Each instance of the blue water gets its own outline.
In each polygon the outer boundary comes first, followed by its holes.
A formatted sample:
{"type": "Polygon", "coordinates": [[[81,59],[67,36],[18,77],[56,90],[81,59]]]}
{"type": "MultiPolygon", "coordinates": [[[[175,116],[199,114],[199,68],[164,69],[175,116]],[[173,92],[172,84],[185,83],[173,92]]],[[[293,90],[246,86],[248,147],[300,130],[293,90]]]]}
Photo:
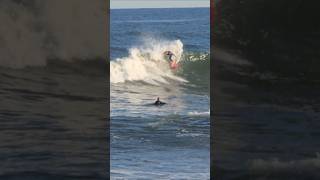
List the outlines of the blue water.
{"type": "Polygon", "coordinates": [[[144,37],[148,36],[168,39],[169,40],[179,39],[183,40],[185,50],[194,51],[209,52],[210,44],[209,12],[210,12],[209,8],[196,8],[192,9],[188,8],[184,9],[180,8],[178,9],[123,9],[111,10],[111,39],[110,43],[111,59],[124,56],[126,55],[128,49],[140,43],[144,37]]]}
{"type": "Polygon", "coordinates": [[[184,9],[123,9],[111,10],[111,41],[110,45],[111,61],[110,72],[115,74],[112,78],[116,79],[117,72],[122,70],[122,75],[126,80],[122,82],[111,81],[110,93],[111,101],[111,127],[111,179],[209,179],[210,149],[210,120],[209,107],[210,103],[209,88],[209,49],[210,45],[209,36],[210,32],[209,17],[209,8],[188,8],[184,9]],[[160,69],[167,67],[165,62],[159,63],[155,61],[151,61],[153,56],[160,53],[153,49],[146,54],[132,57],[133,53],[128,52],[133,48],[138,48],[142,52],[148,48],[163,47],[163,41],[172,43],[178,40],[183,44],[183,51],[179,68],[171,73],[184,81],[169,78],[172,76],[162,76],[160,69]],[[157,97],[166,102],[164,106],[158,107],[151,105],[157,97]],[[148,72],[146,77],[141,78],[140,75],[150,68],[154,69],[148,72]],[[146,66],[137,66],[141,62],[146,66]],[[152,76],[152,81],[145,80],[152,76]],[[152,65],[148,64],[150,60],[152,65]]]}

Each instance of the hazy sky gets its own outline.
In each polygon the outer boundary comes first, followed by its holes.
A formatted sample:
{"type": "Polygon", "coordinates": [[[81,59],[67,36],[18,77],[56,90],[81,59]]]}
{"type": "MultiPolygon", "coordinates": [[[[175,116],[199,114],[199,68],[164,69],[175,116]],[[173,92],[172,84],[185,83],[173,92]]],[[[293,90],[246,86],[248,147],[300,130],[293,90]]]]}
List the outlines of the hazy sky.
{"type": "Polygon", "coordinates": [[[111,9],[128,8],[166,8],[185,7],[209,7],[210,3],[210,0],[110,0],[110,5],[111,9]]]}

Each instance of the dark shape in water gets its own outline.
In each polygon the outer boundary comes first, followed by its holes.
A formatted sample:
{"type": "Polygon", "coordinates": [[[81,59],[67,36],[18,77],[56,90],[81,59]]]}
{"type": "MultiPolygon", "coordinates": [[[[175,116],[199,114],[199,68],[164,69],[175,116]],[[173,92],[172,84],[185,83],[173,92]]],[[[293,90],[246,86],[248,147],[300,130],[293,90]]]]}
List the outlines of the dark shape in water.
{"type": "Polygon", "coordinates": [[[159,106],[165,105],[166,103],[160,101],[159,97],[158,97],[154,104],[154,105],[159,106]]]}

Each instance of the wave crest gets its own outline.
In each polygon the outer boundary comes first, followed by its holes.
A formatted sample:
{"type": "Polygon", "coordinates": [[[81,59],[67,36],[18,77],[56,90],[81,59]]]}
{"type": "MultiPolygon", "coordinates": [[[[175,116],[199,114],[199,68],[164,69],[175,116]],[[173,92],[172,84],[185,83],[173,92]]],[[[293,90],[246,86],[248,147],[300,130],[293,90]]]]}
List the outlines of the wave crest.
{"type": "Polygon", "coordinates": [[[170,68],[168,63],[162,53],[169,50],[174,53],[178,62],[182,60],[183,48],[183,44],[180,40],[170,41],[164,41],[148,40],[143,46],[131,48],[129,51],[129,56],[121,58],[111,61],[110,66],[110,83],[121,83],[133,81],[142,81],[146,83],[154,85],[158,85],[162,83],[168,84],[170,79],[171,80],[182,82],[187,82],[186,80],[174,74],[170,68]]]}

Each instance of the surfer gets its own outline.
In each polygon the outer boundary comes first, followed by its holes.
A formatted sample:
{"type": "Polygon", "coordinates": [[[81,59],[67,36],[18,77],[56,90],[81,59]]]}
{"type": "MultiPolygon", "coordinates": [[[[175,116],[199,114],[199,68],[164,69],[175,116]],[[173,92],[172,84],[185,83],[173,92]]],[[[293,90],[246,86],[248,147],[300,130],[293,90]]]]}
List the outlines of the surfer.
{"type": "Polygon", "coordinates": [[[177,68],[177,63],[173,58],[173,57],[177,57],[170,51],[165,51],[164,54],[168,57],[171,69],[172,68],[173,69],[177,68]]]}
{"type": "Polygon", "coordinates": [[[173,59],[173,56],[176,56],[170,51],[165,51],[164,54],[168,56],[169,61],[171,62],[175,61],[173,59]]]}
{"type": "Polygon", "coordinates": [[[160,101],[159,97],[158,97],[154,104],[154,105],[158,105],[156,106],[167,104],[165,103],[161,101],[160,101]]]}

